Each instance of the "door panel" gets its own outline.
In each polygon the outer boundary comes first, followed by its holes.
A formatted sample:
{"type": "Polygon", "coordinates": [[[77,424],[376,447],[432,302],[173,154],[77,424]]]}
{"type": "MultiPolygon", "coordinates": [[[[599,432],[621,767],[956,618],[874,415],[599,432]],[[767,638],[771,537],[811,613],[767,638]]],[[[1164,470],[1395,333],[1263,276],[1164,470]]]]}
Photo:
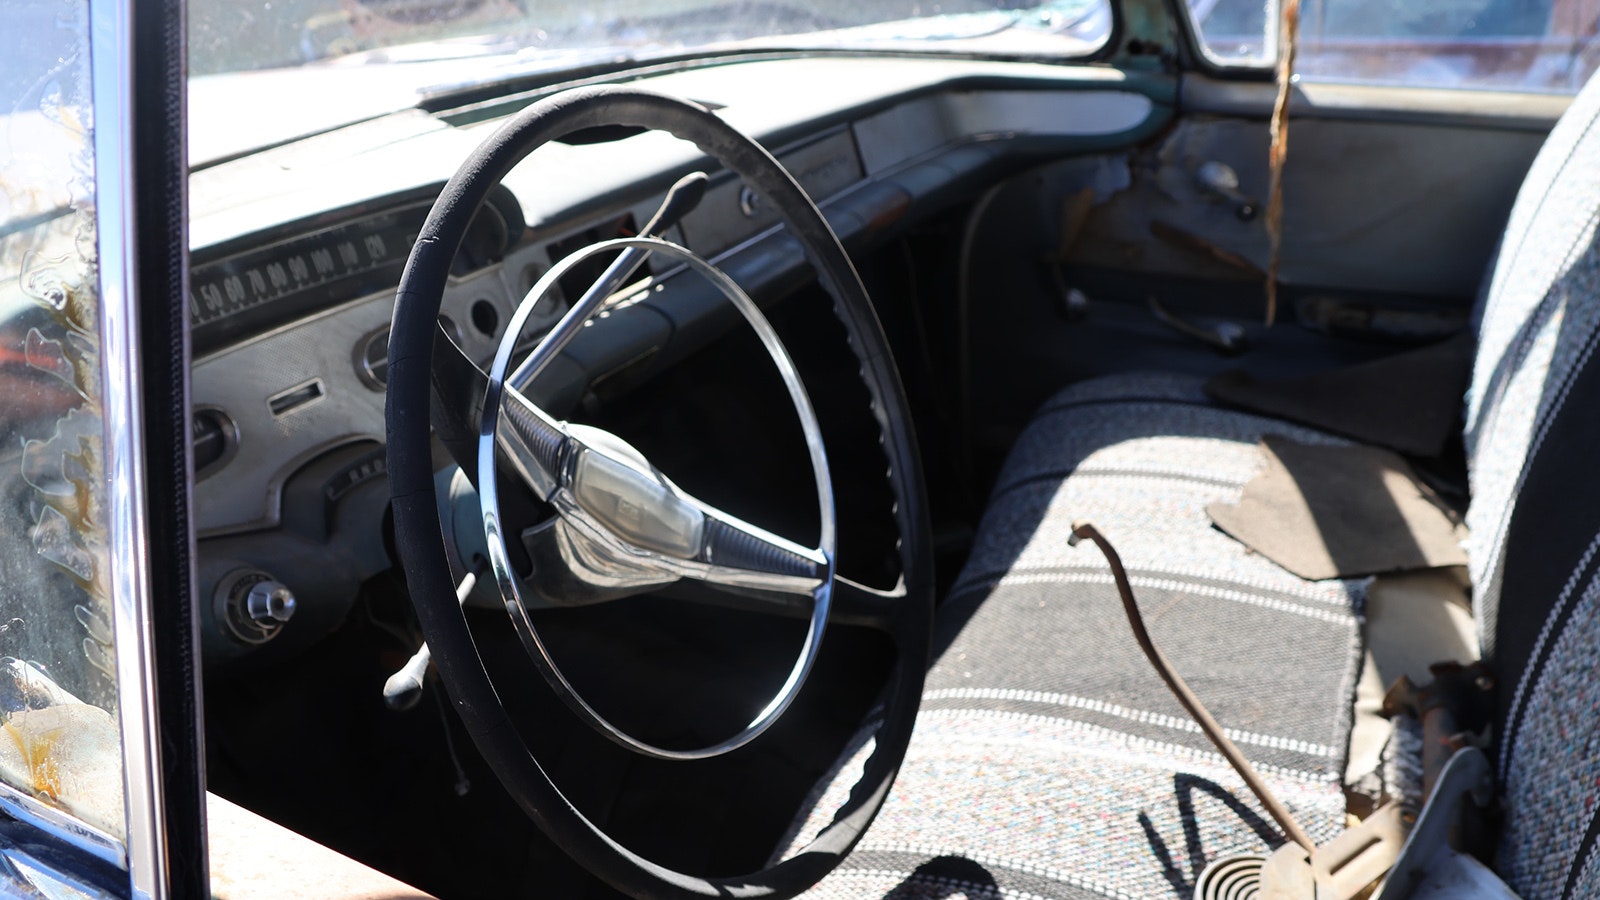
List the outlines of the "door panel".
{"type": "Polygon", "coordinates": [[[1000,453],[1037,404],[1065,383],[1106,372],[1151,369],[1209,374],[1237,367],[1265,377],[1301,374],[1378,356],[1464,326],[1524,173],[1567,101],[1564,97],[1315,84],[1297,86],[1284,179],[1285,207],[1278,328],[1262,327],[1268,237],[1264,226],[1271,85],[1187,76],[1178,121],[1160,137],[1123,153],[1058,161],[1015,178],[978,206],[964,284],[969,292],[970,426],[979,452],[1000,453]],[[1249,350],[1230,357],[1159,322],[1146,306],[1151,298],[1205,330],[1227,322],[1243,331],[1249,350]],[[1235,188],[1218,190],[1214,173],[1219,163],[1238,180],[1235,188]],[[1364,316],[1377,325],[1365,331],[1328,325],[1364,316]]]}
{"type": "MultiPolygon", "coordinates": [[[[1522,177],[1566,100],[1558,97],[1529,98],[1521,107],[1503,108],[1474,93],[1312,85],[1298,90],[1291,114],[1289,154],[1284,173],[1285,208],[1281,278],[1285,284],[1320,288],[1405,293],[1455,302],[1474,296],[1522,177]]],[[[1202,237],[1264,269],[1269,251],[1263,216],[1241,217],[1238,204],[1202,183],[1202,165],[1221,162],[1237,173],[1238,193],[1263,209],[1267,198],[1269,85],[1232,85],[1224,95],[1212,82],[1192,77],[1185,83],[1181,122],[1155,146],[1140,154],[1129,189],[1095,210],[1071,261],[1080,264],[1129,261],[1151,273],[1205,276],[1219,271],[1204,254],[1149,239],[1151,221],[1161,221],[1202,237]]]]}

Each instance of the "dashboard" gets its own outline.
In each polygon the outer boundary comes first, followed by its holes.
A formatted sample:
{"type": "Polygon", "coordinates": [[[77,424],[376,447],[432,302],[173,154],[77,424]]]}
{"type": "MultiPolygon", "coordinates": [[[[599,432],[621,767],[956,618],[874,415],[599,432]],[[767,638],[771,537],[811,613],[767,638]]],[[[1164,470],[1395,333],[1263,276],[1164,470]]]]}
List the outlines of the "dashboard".
{"type": "MultiPolygon", "coordinates": [[[[441,111],[409,110],[196,169],[191,180],[193,415],[201,589],[214,594],[206,636],[208,659],[232,659],[315,638],[343,618],[362,580],[390,565],[381,534],[387,499],[382,471],[387,334],[398,276],[434,195],[471,148],[536,95],[519,95],[441,111]],[[282,583],[299,599],[296,617],[273,641],[224,628],[225,609],[253,579],[282,583]]],[[[1127,144],[1162,127],[1173,111],[1116,71],[1015,62],[769,59],[656,74],[641,85],[699,101],[767,145],[818,203],[851,252],[871,251],[915,222],[1040,159],[1127,144]]],[[[546,146],[520,165],[477,214],[448,282],[440,324],[467,356],[482,364],[492,355],[517,304],[553,262],[594,241],[631,233],[654,212],[672,181],[697,168],[712,176],[706,198],[667,235],[724,268],[760,303],[781,295],[807,278],[803,256],[759,198],[728,174],[712,171],[698,150],[667,135],[611,129],[546,146]]],[[[710,287],[668,265],[654,263],[638,283],[618,295],[540,382],[538,399],[559,417],[602,386],[618,391],[697,351],[729,326],[734,314],[710,287]]],[[[524,340],[549,327],[597,273],[582,269],[569,275],[531,323],[524,340]]]]}

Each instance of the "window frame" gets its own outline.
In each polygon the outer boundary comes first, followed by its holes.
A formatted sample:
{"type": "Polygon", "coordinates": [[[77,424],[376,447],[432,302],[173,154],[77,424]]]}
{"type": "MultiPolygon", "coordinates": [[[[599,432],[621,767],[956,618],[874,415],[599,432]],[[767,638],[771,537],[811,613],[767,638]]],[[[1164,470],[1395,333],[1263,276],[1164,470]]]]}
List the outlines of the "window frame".
{"type": "Polygon", "coordinates": [[[193,535],[188,523],[190,455],[187,415],[188,340],[185,313],[187,267],[183,14],[180,1],[85,0],[93,169],[106,544],[117,696],[113,714],[119,725],[126,838],[121,840],[9,787],[0,808],[0,887],[29,869],[90,895],[147,898],[202,896],[208,891],[199,693],[198,620],[193,599],[193,535]]]}

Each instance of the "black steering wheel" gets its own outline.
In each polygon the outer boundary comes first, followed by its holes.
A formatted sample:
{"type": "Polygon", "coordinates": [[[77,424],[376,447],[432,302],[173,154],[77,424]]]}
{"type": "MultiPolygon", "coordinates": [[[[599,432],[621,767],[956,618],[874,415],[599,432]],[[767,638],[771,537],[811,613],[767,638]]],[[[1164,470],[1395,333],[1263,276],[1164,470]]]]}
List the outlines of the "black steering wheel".
{"type": "Polygon", "coordinates": [[[835,235],[804,191],[770,154],[708,110],[690,102],[634,88],[599,86],[568,91],[528,106],[476,149],[442,190],[417,239],[398,289],[389,344],[387,451],[396,545],[422,627],[445,687],[479,750],[523,809],[570,856],[616,888],[639,897],[787,897],[815,884],[850,851],[886,798],[911,736],[929,652],[932,616],[931,542],[912,422],[886,339],[858,275],[835,235]],[[822,516],[822,537],[815,548],[790,543],[688,496],[616,435],[550,418],[519,391],[596,311],[610,289],[604,276],[513,372],[509,367],[517,333],[546,288],[568,265],[558,263],[519,307],[489,374],[477,378],[483,395],[467,399],[439,395],[459,378],[440,377],[441,367],[473,366],[438,334],[437,319],[450,266],[474,213],[509,171],[536,148],[566,134],[603,125],[656,129],[693,143],[770,204],[804,252],[847,334],[877,425],[879,445],[849,450],[883,455],[896,528],[900,582],[894,590],[877,591],[834,576],[831,486],[818,423],[779,339],[734,281],[686,249],[648,236],[579,252],[624,249],[612,272],[628,268],[647,252],[665,253],[711,281],[745,315],[778,367],[807,437],[822,516]],[[456,597],[442,536],[429,433],[451,409],[478,409],[477,473],[495,579],[532,660],[569,707],[596,730],[633,751],[664,758],[703,758],[754,741],[784,710],[802,684],[829,620],[869,625],[886,633],[896,646],[896,666],[880,699],[874,746],[846,803],[809,844],[787,858],[741,877],[707,878],[671,870],[624,848],[568,801],[520,737],[493,685],[456,597]],[[557,511],[538,538],[524,536],[544,593],[571,591],[573,603],[601,602],[687,577],[748,592],[809,595],[812,629],[783,689],[743,731],[716,746],[685,751],[655,747],[610,725],[571,688],[540,643],[519,578],[505,557],[505,527],[497,501],[498,459],[506,459],[525,486],[557,511]]]}

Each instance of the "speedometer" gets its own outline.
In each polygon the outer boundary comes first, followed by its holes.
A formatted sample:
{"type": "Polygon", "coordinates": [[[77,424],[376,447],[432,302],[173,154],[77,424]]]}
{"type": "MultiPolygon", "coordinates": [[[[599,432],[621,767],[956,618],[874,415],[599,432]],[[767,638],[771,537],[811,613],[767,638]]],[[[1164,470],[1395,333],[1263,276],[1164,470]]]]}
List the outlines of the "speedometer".
{"type": "MultiPolygon", "coordinates": [[[[202,354],[301,317],[366,295],[394,288],[432,201],[429,197],[328,226],[325,219],[288,228],[291,236],[266,244],[256,242],[244,248],[225,247],[194,254],[200,260],[191,271],[190,316],[195,353],[202,354]]],[[[515,200],[508,193],[490,198],[475,217],[452,269],[459,276],[500,260],[520,233],[522,222],[515,200]]]]}

